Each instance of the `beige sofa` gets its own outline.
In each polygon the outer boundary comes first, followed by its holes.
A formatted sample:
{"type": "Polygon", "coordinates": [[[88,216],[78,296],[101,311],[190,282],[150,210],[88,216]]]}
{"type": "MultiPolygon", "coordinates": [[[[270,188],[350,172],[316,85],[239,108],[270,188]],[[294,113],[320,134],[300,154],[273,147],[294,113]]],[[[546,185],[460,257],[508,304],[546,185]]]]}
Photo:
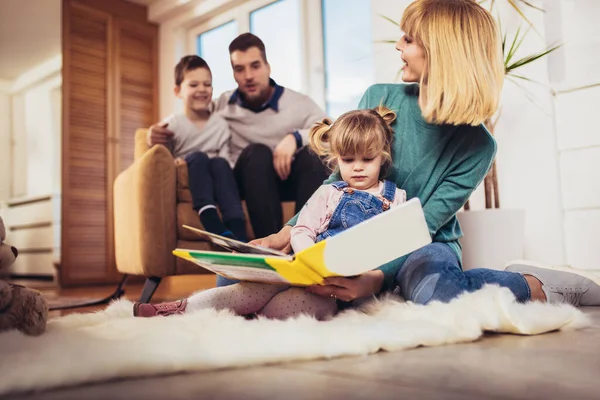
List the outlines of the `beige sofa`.
{"type": "MultiPolygon", "coordinates": [[[[121,173],[114,182],[114,223],[115,255],[117,268],[121,273],[131,275],[141,275],[147,278],[140,301],[148,302],[163,277],[175,275],[212,273],[173,255],[171,251],[177,248],[208,250],[216,250],[199,236],[192,232],[183,228],[184,224],[202,229],[197,213],[192,208],[191,195],[188,185],[187,165],[183,162],[176,162],[165,146],[158,145],[149,149],[146,143],[147,129],[138,129],[135,136],[135,152],[133,164],[121,173]]],[[[283,202],[284,222],[293,217],[294,202],[283,202]]],[[[254,239],[245,204],[243,204],[246,215],[248,236],[254,239]]]]}

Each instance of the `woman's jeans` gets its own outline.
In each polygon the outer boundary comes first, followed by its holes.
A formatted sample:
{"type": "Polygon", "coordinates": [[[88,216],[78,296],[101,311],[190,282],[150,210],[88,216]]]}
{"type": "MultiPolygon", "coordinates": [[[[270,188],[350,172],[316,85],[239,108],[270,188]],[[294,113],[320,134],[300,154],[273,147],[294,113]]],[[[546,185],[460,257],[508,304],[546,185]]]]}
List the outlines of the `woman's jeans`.
{"type": "Polygon", "coordinates": [[[486,284],[496,284],[502,287],[506,287],[511,290],[519,302],[525,302],[529,300],[531,295],[529,286],[522,274],[488,269],[475,269],[464,271],[460,267],[458,258],[454,251],[447,245],[443,243],[432,243],[412,253],[406,260],[396,276],[396,282],[399,286],[403,297],[418,304],[426,304],[431,301],[448,302],[464,292],[472,292],[481,288],[486,284]]]}
{"type": "Polygon", "coordinates": [[[224,277],[220,275],[217,275],[216,284],[217,287],[227,286],[241,282],[239,280],[235,280],[224,277]]]}

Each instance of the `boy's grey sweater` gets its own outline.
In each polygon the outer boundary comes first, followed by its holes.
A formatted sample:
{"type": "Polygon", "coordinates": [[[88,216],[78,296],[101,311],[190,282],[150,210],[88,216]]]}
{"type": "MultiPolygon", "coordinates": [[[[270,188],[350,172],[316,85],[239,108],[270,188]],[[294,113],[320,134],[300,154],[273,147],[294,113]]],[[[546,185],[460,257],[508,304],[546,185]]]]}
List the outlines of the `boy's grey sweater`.
{"type": "Polygon", "coordinates": [[[184,158],[188,155],[194,152],[200,151],[205,153],[211,158],[218,156],[230,160],[230,132],[227,122],[220,115],[212,114],[202,129],[198,129],[190,119],[184,113],[177,113],[169,116],[162,121],[168,123],[167,129],[171,130],[174,134],[172,140],[170,150],[175,158],[184,158]]]}

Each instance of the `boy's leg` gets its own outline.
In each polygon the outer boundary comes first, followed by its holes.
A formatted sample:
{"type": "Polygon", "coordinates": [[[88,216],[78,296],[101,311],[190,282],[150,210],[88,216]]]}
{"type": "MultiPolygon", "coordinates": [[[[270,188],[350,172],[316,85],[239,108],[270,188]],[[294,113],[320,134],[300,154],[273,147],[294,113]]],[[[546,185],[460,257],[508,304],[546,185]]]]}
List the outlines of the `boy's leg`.
{"type": "Polygon", "coordinates": [[[431,301],[436,301],[448,302],[464,292],[470,292],[480,289],[486,284],[496,284],[510,289],[520,303],[530,300],[531,293],[528,283],[522,275],[517,273],[484,269],[476,269],[463,272],[460,266],[456,255],[449,246],[443,243],[433,243],[413,252],[407,259],[397,275],[397,281],[405,299],[421,304],[426,304],[431,301]]]}
{"type": "Polygon", "coordinates": [[[231,230],[238,240],[247,242],[248,240],[246,233],[246,223],[236,181],[232,170],[227,160],[220,157],[211,158],[208,165],[210,174],[214,183],[214,191],[216,200],[221,212],[222,218],[225,225],[231,230]]]}
{"type": "Polygon", "coordinates": [[[256,238],[261,238],[277,232],[282,228],[282,212],[279,188],[280,181],[273,166],[273,155],[270,148],[262,144],[251,144],[243,150],[235,165],[234,174],[242,197],[246,202],[251,223],[256,238]]]}
{"type": "Polygon", "coordinates": [[[320,296],[307,292],[304,288],[292,287],[275,295],[258,313],[263,316],[274,319],[285,319],[298,316],[303,314],[314,317],[319,320],[324,320],[332,318],[336,314],[338,309],[336,301],[334,298],[320,296]]]}
{"type": "Polygon", "coordinates": [[[282,195],[284,200],[291,200],[295,201],[295,210],[297,214],[307,201],[322,184],[324,180],[328,178],[328,171],[319,157],[310,151],[307,145],[296,154],[292,163],[290,175],[288,179],[282,183],[282,187],[283,191],[282,195]]]}
{"type": "Polygon", "coordinates": [[[188,169],[188,181],[193,203],[193,209],[198,212],[200,220],[205,230],[221,235],[228,236],[232,236],[231,232],[222,222],[217,212],[214,195],[214,183],[209,171],[209,158],[204,152],[194,152],[185,157],[188,169]]]}

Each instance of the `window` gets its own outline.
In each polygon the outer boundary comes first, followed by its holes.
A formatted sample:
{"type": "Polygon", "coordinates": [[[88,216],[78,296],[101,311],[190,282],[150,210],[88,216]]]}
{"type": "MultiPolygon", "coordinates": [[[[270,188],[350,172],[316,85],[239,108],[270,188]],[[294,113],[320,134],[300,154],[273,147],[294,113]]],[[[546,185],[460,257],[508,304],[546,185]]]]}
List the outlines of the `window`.
{"type": "Polygon", "coordinates": [[[336,118],[342,113],[356,108],[363,93],[374,81],[375,77],[371,17],[371,7],[370,0],[353,0],[351,8],[346,0],[322,0],[324,58],[325,76],[325,95],[327,114],[332,117],[336,118]]]}
{"type": "Polygon", "coordinates": [[[275,2],[250,13],[250,31],[262,39],[266,48],[267,59],[271,67],[271,77],[279,84],[297,91],[302,91],[302,73],[303,69],[300,10],[300,0],[280,0],[275,2]]]}
{"type": "Polygon", "coordinates": [[[217,97],[224,92],[233,89],[237,87],[233,76],[228,49],[230,43],[238,34],[237,21],[231,21],[207,31],[197,36],[196,45],[197,54],[207,62],[212,72],[213,80],[213,97],[217,97]]]}

